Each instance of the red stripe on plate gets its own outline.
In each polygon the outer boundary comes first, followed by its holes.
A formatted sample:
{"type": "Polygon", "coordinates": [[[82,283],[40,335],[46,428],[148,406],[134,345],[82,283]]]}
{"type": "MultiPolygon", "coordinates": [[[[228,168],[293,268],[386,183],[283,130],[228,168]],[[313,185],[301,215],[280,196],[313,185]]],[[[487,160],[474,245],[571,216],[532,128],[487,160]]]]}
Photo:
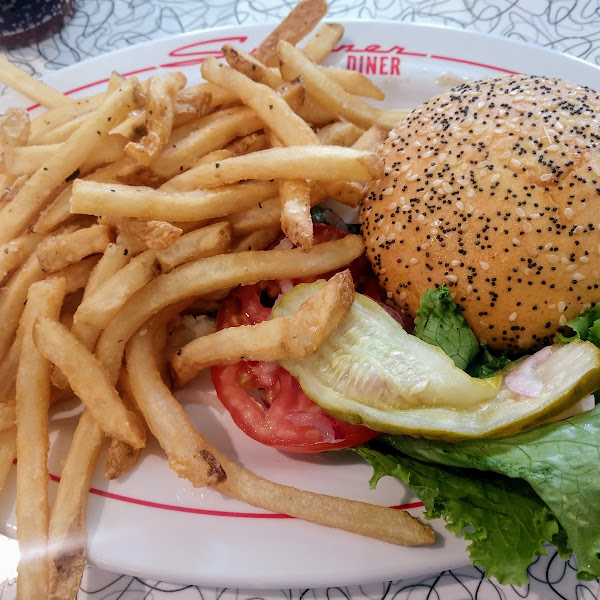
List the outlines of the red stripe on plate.
{"type": "MultiPolygon", "coordinates": [[[[295,517],[277,513],[258,513],[235,511],[225,511],[204,509],[160,503],[113,493],[95,488],[90,488],[90,493],[111,499],[147,507],[173,511],[211,516],[238,518],[275,519],[290,519],[295,517]]],[[[390,507],[401,510],[423,507],[423,502],[414,502],[390,507]]],[[[56,482],[60,482],[60,477],[50,474],[50,479],[56,482]]]]}
{"type": "Polygon", "coordinates": [[[430,58],[435,59],[448,61],[486,68],[495,70],[509,74],[520,74],[520,72],[511,70],[496,66],[478,62],[462,59],[439,55],[430,55],[430,58]]]}

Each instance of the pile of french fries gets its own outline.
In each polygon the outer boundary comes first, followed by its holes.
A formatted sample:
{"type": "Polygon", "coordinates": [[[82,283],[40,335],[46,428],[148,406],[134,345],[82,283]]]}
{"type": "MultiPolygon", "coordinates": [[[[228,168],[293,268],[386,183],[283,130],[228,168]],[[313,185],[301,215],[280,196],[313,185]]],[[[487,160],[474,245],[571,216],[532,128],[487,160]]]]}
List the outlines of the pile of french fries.
{"type": "Polygon", "coordinates": [[[376,109],[363,98],[382,99],[382,91],[361,74],[320,65],[342,36],[343,26],[324,23],[301,49],[296,46],[316,27],[328,8],[323,0],[303,0],[251,55],[229,44],[223,47],[224,60],[207,58],[200,69],[205,82],[190,87],[182,73],[170,72],[142,81],[113,74],[104,93],[74,100],[23,73],[2,58],[0,80],[47,108],[32,120],[24,109],[8,109],[0,119],[0,283],[0,490],[11,468],[17,468],[17,516],[20,553],[17,588],[19,599],[75,598],[86,562],[86,502],[102,443],[109,440],[105,477],[116,478],[134,466],[150,432],[157,438],[175,472],[198,486],[208,486],[253,505],[398,544],[432,544],[432,531],[405,512],[291,488],[259,478],[231,461],[194,429],[171,390],[214,364],[308,356],[348,312],[355,291],[348,270],[338,273],[292,317],[215,332],[213,327],[186,326],[180,315],[211,313],[231,288],[264,280],[307,277],[342,268],[364,252],[362,237],[354,235],[314,246],[310,208],[330,198],[353,207],[363,198],[366,184],[381,177],[383,165],[375,149],[405,112],[376,109]],[[50,508],[48,498],[48,406],[75,397],[83,403],[81,415],[62,469],[56,497],[50,508]],[[267,249],[283,232],[291,247],[267,249]]]}

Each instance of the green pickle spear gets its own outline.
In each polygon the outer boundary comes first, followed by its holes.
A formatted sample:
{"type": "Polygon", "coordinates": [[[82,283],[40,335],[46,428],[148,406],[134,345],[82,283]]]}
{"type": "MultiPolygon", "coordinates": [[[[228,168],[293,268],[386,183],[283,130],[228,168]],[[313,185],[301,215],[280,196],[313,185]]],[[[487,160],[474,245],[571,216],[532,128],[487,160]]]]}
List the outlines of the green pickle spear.
{"type": "MultiPolygon", "coordinates": [[[[525,395],[508,386],[505,378],[524,361],[515,361],[488,379],[473,378],[457,367],[441,349],[407,333],[383,308],[366,296],[356,293],[354,303],[345,319],[312,355],[302,360],[283,360],[279,363],[298,379],[305,394],[335,417],[351,423],[362,423],[380,432],[451,440],[506,435],[517,432],[558,416],[600,387],[600,350],[591,343],[579,340],[565,344],[557,344],[538,358],[527,376],[533,378],[539,388],[534,395],[525,395]]],[[[298,285],[285,295],[273,309],[273,318],[293,314],[304,301],[325,283],[321,280],[314,283],[298,285]]]]}

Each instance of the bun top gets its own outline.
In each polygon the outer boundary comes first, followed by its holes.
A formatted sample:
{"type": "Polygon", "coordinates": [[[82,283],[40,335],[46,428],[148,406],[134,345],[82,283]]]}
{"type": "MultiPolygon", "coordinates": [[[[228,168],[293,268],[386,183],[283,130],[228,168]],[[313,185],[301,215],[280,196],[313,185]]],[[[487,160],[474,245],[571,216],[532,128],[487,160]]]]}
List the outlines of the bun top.
{"type": "Polygon", "coordinates": [[[372,186],[361,208],[361,222],[369,259],[384,288],[400,309],[414,317],[424,290],[446,284],[478,339],[495,349],[521,350],[549,343],[557,330],[585,307],[600,300],[600,96],[592,90],[554,79],[510,75],[462,84],[422,104],[392,130],[381,150],[385,165],[385,177],[372,186]]]}

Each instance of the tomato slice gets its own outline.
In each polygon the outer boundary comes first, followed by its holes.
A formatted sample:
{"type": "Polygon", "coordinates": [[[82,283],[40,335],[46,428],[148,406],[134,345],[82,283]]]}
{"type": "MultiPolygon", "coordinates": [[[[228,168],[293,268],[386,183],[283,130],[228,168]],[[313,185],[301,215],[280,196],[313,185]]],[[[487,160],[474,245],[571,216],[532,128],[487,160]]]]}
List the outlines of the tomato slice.
{"type": "MultiPolygon", "coordinates": [[[[361,425],[350,424],[335,419],[304,394],[297,380],[275,362],[242,361],[233,365],[212,367],[211,376],[217,395],[232,417],[237,426],[249,436],[263,444],[283,450],[308,453],[355,446],[375,437],[378,433],[361,425]]],[[[222,302],[217,319],[218,328],[258,323],[270,317],[272,305],[287,282],[268,281],[249,286],[238,287],[222,302]]],[[[343,237],[345,233],[326,225],[315,225],[315,243],[343,237]]],[[[331,273],[319,277],[328,277],[331,273]]],[[[293,284],[301,282],[296,279],[293,284]]]]}

